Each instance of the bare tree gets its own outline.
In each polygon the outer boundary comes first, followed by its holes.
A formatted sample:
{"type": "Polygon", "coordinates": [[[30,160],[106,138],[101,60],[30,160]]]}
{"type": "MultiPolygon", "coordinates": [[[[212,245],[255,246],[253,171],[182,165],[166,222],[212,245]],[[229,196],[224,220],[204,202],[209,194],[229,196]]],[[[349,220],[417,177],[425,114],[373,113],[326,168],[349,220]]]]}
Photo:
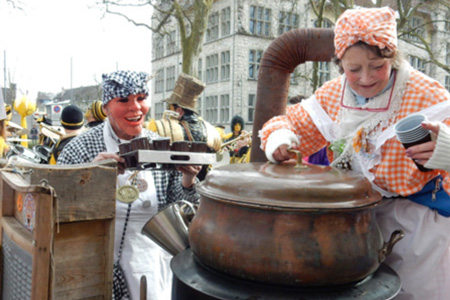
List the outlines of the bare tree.
{"type": "Polygon", "coordinates": [[[12,8],[20,10],[23,10],[23,3],[19,0],[5,0],[7,4],[11,6],[12,8]]]}
{"type": "Polygon", "coordinates": [[[196,62],[202,50],[203,39],[207,28],[209,13],[213,4],[217,0],[161,0],[157,1],[153,0],[145,0],[124,2],[119,0],[103,0],[102,4],[105,8],[106,13],[120,16],[137,26],[141,26],[146,28],[156,34],[165,35],[169,34],[170,23],[172,19],[176,20],[179,32],[182,55],[182,71],[187,74],[197,76],[196,62]],[[126,13],[127,9],[143,7],[145,6],[152,6],[155,12],[152,18],[151,24],[143,22],[138,22],[126,13]]]}

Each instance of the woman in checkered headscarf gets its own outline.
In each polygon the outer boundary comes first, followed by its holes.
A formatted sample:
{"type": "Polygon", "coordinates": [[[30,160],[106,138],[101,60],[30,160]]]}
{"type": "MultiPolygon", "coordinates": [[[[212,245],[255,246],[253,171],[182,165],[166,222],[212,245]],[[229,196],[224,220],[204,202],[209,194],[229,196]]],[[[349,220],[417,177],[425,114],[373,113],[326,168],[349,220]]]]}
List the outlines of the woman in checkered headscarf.
{"type": "Polygon", "coordinates": [[[411,67],[398,53],[395,13],[390,7],[374,8],[349,9],[340,16],[334,29],[335,61],[342,72],[341,76],[326,83],[316,91],[314,95],[298,104],[287,107],[286,115],[274,117],[265,124],[259,133],[262,147],[270,161],[276,163],[289,159],[288,148],[298,148],[303,156],[307,156],[328,145],[328,156],[334,167],[354,170],[363,174],[384,197],[376,212],[377,220],[386,241],[395,229],[404,229],[405,237],[397,243],[385,262],[399,274],[403,289],[395,299],[445,300],[450,296],[450,196],[450,155],[450,94],[442,85],[411,67]],[[393,128],[396,122],[415,112],[425,114],[431,122],[423,122],[422,126],[431,131],[436,138],[432,141],[405,149],[395,136],[393,128]],[[418,169],[422,164],[430,170],[424,172],[418,169]]]}
{"type": "Polygon", "coordinates": [[[119,150],[118,145],[137,137],[158,138],[158,135],[143,128],[144,119],[149,110],[149,106],[147,102],[148,92],[147,83],[150,77],[146,72],[117,71],[110,74],[103,75],[103,110],[107,117],[103,123],[92,128],[72,140],[64,149],[58,158],[57,164],[77,164],[103,160],[111,158],[119,162],[119,173],[117,181],[117,188],[128,186],[136,187],[139,192],[139,197],[130,204],[117,200],[116,205],[114,261],[119,263],[124,272],[125,280],[128,286],[129,299],[140,299],[139,291],[141,276],[145,275],[148,286],[146,300],[171,300],[171,292],[172,274],[169,264],[171,256],[147,237],[141,234],[141,230],[149,219],[169,204],[183,199],[193,202],[197,202],[199,197],[194,188],[197,173],[201,170],[199,166],[187,166],[181,167],[176,170],[164,170],[146,169],[135,174],[131,171],[123,168],[124,159],[116,154],[119,150]],[[126,231],[124,241],[120,243],[126,222],[126,231]],[[119,261],[119,250],[123,244],[119,261]]]}

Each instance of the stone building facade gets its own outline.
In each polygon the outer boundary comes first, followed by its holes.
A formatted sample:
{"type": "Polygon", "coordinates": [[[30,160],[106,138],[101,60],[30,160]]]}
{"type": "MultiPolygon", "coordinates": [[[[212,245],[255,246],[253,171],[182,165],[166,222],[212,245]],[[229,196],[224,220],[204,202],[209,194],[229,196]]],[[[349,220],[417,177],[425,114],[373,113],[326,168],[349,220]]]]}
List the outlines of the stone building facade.
{"type": "MultiPolygon", "coordinates": [[[[206,83],[206,87],[199,100],[198,110],[202,116],[212,124],[225,126],[228,131],[231,118],[235,115],[241,115],[246,122],[246,129],[251,130],[256,99],[257,79],[259,64],[265,50],[277,36],[293,28],[312,28],[316,26],[317,18],[309,7],[309,2],[305,0],[294,1],[288,0],[280,1],[246,0],[218,0],[214,4],[209,16],[209,23],[198,65],[199,78],[206,83]]],[[[162,36],[154,34],[152,60],[153,73],[157,74],[152,83],[152,106],[151,117],[158,119],[162,117],[165,106],[162,101],[170,96],[176,80],[181,71],[181,62],[182,58],[176,23],[173,19],[168,35],[162,36]]],[[[423,7],[411,21],[412,26],[429,22],[433,20],[442,20],[442,22],[432,23],[420,34],[431,44],[436,56],[442,63],[450,65],[450,24],[444,20],[449,19],[448,8],[440,7],[439,1],[426,1],[430,3],[423,7]]],[[[441,68],[426,62],[430,59],[427,52],[400,40],[399,47],[411,64],[437,80],[450,89],[450,74],[441,68]]],[[[291,77],[289,97],[299,95],[310,96],[313,92],[310,81],[303,79],[311,76],[312,63],[306,63],[297,67],[291,77]]],[[[338,69],[330,62],[321,62],[319,74],[321,83],[338,75],[338,69]]],[[[330,9],[325,15],[326,19],[322,27],[332,27],[336,19],[330,9]]],[[[415,37],[402,36],[403,39],[415,37]]]]}

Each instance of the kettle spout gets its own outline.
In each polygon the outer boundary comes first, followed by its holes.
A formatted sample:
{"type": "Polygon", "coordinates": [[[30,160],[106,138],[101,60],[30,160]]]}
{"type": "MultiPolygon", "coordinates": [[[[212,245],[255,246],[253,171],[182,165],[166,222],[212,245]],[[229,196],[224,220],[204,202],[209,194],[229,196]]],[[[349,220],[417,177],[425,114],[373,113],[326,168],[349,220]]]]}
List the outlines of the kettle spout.
{"type": "Polygon", "coordinates": [[[182,200],[182,201],[174,203],[170,205],[158,213],[149,220],[142,229],[141,233],[149,238],[169,253],[174,256],[181,252],[189,246],[188,233],[189,222],[186,211],[189,207],[191,213],[195,214],[196,210],[195,206],[189,202],[182,200]]]}

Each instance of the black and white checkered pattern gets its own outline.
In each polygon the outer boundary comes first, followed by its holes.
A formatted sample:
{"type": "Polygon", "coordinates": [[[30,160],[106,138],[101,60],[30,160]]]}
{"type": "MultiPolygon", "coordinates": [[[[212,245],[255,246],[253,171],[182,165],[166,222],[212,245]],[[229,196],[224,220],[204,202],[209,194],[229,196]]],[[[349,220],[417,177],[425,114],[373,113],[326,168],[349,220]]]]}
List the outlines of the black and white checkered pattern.
{"type": "Polygon", "coordinates": [[[119,263],[119,261],[118,261],[114,264],[113,271],[113,295],[112,300],[128,300],[130,297],[128,287],[124,273],[124,272],[119,263]]]}
{"type": "MultiPolygon", "coordinates": [[[[75,137],[70,143],[66,145],[58,158],[57,165],[80,164],[92,162],[99,153],[106,151],[106,145],[104,139],[103,130],[105,122],[75,137]]],[[[183,188],[181,182],[182,178],[182,174],[175,170],[150,170],[153,176],[157,193],[158,205],[159,211],[171,203],[184,199],[194,203],[198,202],[199,196],[194,189],[187,189],[183,188]]],[[[143,133],[150,139],[158,137],[156,133],[144,129],[143,133]]]]}
{"type": "Polygon", "coordinates": [[[116,71],[109,74],[103,74],[102,79],[103,81],[102,86],[103,92],[103,96],[102,100],[104,106],[111,100],[118,97],[127,97],[130,95],[144,94],[148,95],[149,91],[147,83],[151,77],[150,75],[144,72],[124,71],[116,71]]]}

